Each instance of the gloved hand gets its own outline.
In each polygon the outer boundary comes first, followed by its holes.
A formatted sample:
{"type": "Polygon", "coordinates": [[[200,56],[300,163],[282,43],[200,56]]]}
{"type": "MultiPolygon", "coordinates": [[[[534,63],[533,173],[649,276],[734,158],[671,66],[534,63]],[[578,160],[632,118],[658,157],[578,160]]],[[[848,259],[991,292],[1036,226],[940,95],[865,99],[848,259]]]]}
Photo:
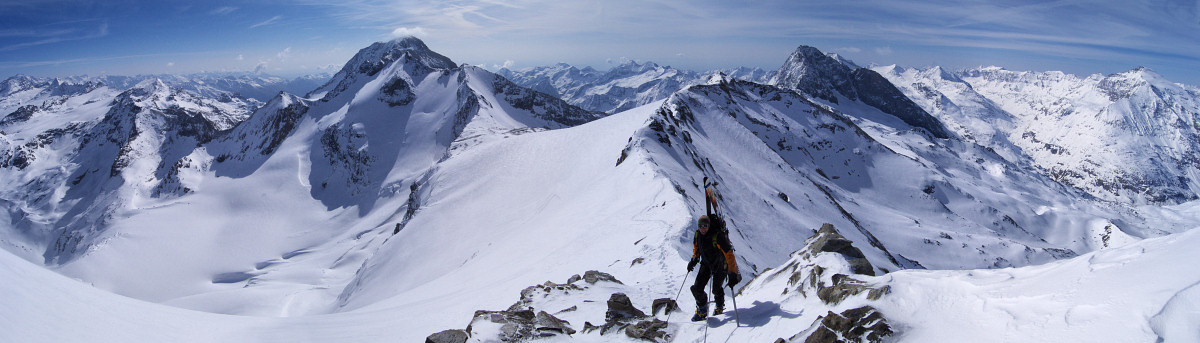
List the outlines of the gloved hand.
{"type": "Polygon", "coordinates": [[[728,280],[728,286],[731,288],[738,284],[741,280],[740,274],[736,273],[733,273],[729,275],[728,280]]]}
{"type": "Polygon", "coordinates": [[[697,265],[699,261],[699,257],[693,257],[689,262],[687,266],[687,271],[689,272],[693,271],[695,266],[697,265]]]}

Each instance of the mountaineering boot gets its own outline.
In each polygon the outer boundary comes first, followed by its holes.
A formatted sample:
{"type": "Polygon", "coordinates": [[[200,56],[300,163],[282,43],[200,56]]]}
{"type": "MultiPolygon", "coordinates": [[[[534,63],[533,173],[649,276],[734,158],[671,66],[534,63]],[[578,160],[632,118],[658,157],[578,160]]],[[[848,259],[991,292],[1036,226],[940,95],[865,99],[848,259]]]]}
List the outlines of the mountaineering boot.
{"type": "Polygon", "coordinates": [[[714,316],[723,314],[724,310],[723,306],[720,306],[720,305],[714,308],[712,315],[714,316]]]}
{"type": "Polygon", "coordinates": [[[698,307],[694,315],[691,319],[691,321],[695,322],[696,321],[701,321],[707,318],[707,304],[698,307]]]}

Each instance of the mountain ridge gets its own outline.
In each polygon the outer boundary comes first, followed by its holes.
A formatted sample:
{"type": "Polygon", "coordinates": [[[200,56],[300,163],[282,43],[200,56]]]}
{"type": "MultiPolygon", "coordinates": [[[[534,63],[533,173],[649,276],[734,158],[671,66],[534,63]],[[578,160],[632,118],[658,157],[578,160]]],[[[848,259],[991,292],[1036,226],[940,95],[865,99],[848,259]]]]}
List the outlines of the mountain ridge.
{"type": "Polygon", "coordinates": [[[956,124],[967,136],[980,136],[984,143],[1003,151],[1017,161],[1027,156],[1039,168],[1060,182],[1082,189],[1102,199],[1127,202],[1176,203],[1197,199],[1197,160],[1192,157],[1200,146],[1195,127],[1200,94],[1182,85],[1167,81],[1149,69],[1140,67],[1107,76],[1098,74],[1082,78],[1059,72],[1015,72],[996,67],[977,68],[954,73],[949,79],[944,71],[930,69],[922,70],[882,67],[881,71],[933,113],[956,124]],[[989,128],[985,122],[974,122],[973,116],[981,116],[998,123],[1001,130],[989,128]]]}
{"type": "MultiPolygon", "coordinates": [[[[1100,327],[1104,334],[1151,335],[1119,323],[1187,320],[1186,313],[1167,311],[1161,316],[1132,311],[1160,305],[1169,294],[1183,294],[1173,305],[1186,308],[1190,273],[1148,290],[1120,283],[1138,304],[1091,303],[1095,298],[1041,297],[1037,290],[998,288],[1123,275],[1169,257],[1195,255],[1184,247],[1197,236],[1186,231],[1200,224],[1195,206],[1160,207],[1099,200],[1044,174],[1014,150],[993,149],[982,133],[964,134],[971,126],[935,108],[972,107],[950,91],[983,88],[950,80],[924,88],[937,97],[916,99],[950,134],[943,138],[863,99],[892,97],[896,88],[856,87],[846,62],[821,53],[810,57],[827,62],[802,66],[838,70],[854,100],[830,80],[800,74],[794,86],[749,82],[721,73],[706,75],[641,106],[610,114],[586,110],[473,65],[456,65],[415,38],[402,38],[365,47],[323,86],[303,96],[281,92],[229,129],[217,129],[216,100],[154,80],[120,92],[104,86],[70,97],[23,94],[1,103],[16,109],[45,102],[0,120],[6,149],[23,149],[34,157],[22,168],[0,167],[0,203],[17,226],[0,226],[0,244],[15,255],[46,265],[61,275],[31,272],[5,251],[0,257],[2,275],[27,275],[71,296],[86,295],[70,277],[131,298],[96,297],[117,310],[113,318],[153,323],[117,333],[97,332],[97,341],[161,336],[190,342],[216,339],[286,341],[320,338],[417,341],[442,328],[459,328],[467,318],[542,294],[538,308],[570,320],[559,340],[624,340],[628,326],[591,331],[583,320],[598,324],[604,298],[622,291],[636,308],[673,295],[690,276],[686,269],[696,217],[703,212],[703,177],[713,180],[745,281],[737,314],[752,325],[703,328],[673,320],[662,329],[680,340],[701,340],[705,329],[745,341],[771,340],[816,330],[822,316],[869,303],[903,334],[925,335],[947,328],[944,316],[914,314],[911,304],[944,302],[956,318],[986,315],[996,320],[995,337],[1033,338],[1012,327],[1042,324],[1047,312],[1060,332],[1100,327]],[[859,250],[852,261],[826,253],[797,254],[826,222],[859,250]],[[618,282],[571,281],[570,274],[599,269],[618,282]],[[206,330],[165,332],[183,322],[193,322],[206,330]],[[405,320],[378,321],[379,315],[402,314],[405,320]],[[572,283],[589,282],[588,290],[570,288],[572,283]],[[226,315],[255,316],[234,323],[226,315]],[[1046,306],[1010,309],[1034,301],[1046,306]],[[812,95],[826,91],[837,102],[812,95]],[[798,89],[804,81],[821,88],[798,89]],[[1006,307],[978,306],[980,300],[1006,307]]],[[[1,287],[21,298],[18,319],[1,325],[0,335],[74,338],[82,330],[96,330],[92,321],[55,332],[44,332],[50,319],[25,304],[64,305],[19,276],[1,287]]],[[[1088,94],[1158,94],[1129,77],[1088,94]]],[[[627,68],[648,76],[644,81],[678,73],[655,63],[630,63],[627,68]]],[[[99,316],[88,307],[66,318],[99,316]]],[[[977,108],[999,109],[1003,104],[981,100],[977,108]]],[[[561,65],[557,72],[595,72],[561,65]]],[[[730,323],[728,314],[708,323],[730,323]]],[[[682,311],[694,309],[684,296],[682,311]]]]}

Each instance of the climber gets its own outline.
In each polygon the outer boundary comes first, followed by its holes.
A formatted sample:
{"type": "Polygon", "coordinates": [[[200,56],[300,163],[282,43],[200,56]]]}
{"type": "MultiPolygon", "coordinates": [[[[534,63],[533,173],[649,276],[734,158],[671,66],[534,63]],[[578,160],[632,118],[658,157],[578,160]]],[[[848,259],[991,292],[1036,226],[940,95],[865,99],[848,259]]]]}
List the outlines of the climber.
{"type": "Polygon", "coordinates": [[[694,235],[693,244],[693,256],[687,266],[689,274],[698,264],[700,268],[695,283],[690,289],[696,299],[697,309],[692,321],[704,320],[708,315],[708,298],[704,289],[712,278],[712,288],[715,304],[713,315],[721,315],[724,311],[724,292],[722,282],[728,275],[728,286],[732,289],[741,279],[726,228],[725,223],[719,216],[713,214],[700,217],[697,224],[697,230],[694,235]]]}

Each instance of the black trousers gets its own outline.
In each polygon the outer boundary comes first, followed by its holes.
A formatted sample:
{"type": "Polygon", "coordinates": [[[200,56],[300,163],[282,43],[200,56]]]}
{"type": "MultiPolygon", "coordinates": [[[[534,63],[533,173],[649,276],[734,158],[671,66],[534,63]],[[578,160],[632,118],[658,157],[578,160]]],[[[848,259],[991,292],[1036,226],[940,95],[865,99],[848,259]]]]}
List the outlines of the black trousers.
{"type": "Polygon", "coordinates": [[[701,265],[694,284],[690,289],[696,300],[698,308],[707,305],[708,299],[704,288],[708,285],[710,278],[712,282],[712,291],[717,308],[724,308],[724,294],[723,283],[727,275],[726,271],[720,268],[711,268],[708,266],[701,265]]]}

